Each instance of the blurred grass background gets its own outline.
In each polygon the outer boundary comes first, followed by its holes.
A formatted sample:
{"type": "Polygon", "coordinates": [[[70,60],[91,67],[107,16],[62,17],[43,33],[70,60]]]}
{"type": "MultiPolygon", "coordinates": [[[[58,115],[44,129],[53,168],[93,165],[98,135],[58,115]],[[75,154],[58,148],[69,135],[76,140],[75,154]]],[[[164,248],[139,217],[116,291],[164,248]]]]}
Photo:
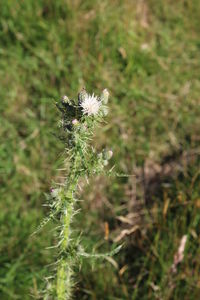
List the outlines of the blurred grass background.
{"type": "Polygon", "coordinates": [[[165,1],[151,0],[84,0],[48,0],[28,1],[0,0],[0,133],[1,138],[0,149],[0,220],[1,224],[0,239],[0,299],[40,299],[40,290],[44,288],[43,276],[48,276],[47,265],[53,261],[53,251],[45,248],[55,243],[50,224],[36,236],[30,236],[47,212],[42,206],[45,201],[44,192],[48,192],[52,181],[58,179],[60,162],[63,146],[53,135],[59,117],[54,105],[54,100],[65,94],[72,97],[85,85],[91,93],[107,88],[111,92],[108,124],[98,131],[96,142],[97,147],[107,146],[113,149],[114,155],[111,163],[118,172],[133,175],[120,178],[96,178],[82,192],[82,212],[74,226],[83,233],[83,242],[90,251],[95,246],[96,251],[109,250],[113,242],[124,243],[123,250],[110,261],[96,262],[94,266],[83,260],[82,269],[77,271],[75,299],[109,300],[142,299],[200,299],[200,188],[199,183],[200,95],[200,0],[165,1]],[[172,274],[171,267],[181,239],[186,234],[188,238],[185,251],[185,256],[176,273],[172,274]]]}

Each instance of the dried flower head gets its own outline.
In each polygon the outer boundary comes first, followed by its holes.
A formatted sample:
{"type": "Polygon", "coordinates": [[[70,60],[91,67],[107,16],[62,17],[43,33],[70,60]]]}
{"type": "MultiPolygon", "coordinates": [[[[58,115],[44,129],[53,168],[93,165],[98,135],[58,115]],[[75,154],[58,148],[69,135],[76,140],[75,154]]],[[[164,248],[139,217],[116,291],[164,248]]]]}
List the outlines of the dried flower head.
{"type": "Polygon", "coordinates": [[[88,93],[84,100],[80,103],[80,105],[82,108],[83,114],[87,114],[89,116],[98,114],[99,109],[101,104],[100,100],[99,102],[97,96],[94,96],[94,94],[90,95],[88,93]]]}
{"type": "Polygon", "coordinates": [[[176,273],[177,271],[177,265],[182,262],[182,261],[184,258],[184,252],[187,240],[187,235],[184,235],[181,240],[180,243],[177,253],[174,256],[174,261],[171,267],[173,273],[176,273]]]}

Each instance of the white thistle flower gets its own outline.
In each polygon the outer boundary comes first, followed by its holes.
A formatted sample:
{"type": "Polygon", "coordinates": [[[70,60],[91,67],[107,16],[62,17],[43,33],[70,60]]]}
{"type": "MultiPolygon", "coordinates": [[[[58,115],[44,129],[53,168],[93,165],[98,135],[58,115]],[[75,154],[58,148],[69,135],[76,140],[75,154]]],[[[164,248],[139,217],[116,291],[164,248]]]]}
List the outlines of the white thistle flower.
{"type": "Polygon", "coordinates": [[[82,108],[83,114],[87,114],[88,116],[92,115],[96,115],[98,113],[101,103],[102,102],[98,101],[98,97],[93,94],[91,95],[87,94],[87,95],[83,101],[82,101],[80,105],[82,108]]]}

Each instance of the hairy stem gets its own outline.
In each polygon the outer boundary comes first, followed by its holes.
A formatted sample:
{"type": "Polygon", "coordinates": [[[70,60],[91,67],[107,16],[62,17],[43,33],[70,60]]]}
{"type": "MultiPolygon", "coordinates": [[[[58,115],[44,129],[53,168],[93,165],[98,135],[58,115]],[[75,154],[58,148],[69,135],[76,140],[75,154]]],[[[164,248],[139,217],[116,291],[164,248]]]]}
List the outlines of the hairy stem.
{"type": "Polygon", "coordinates": [[[79,168],[79,155],[76,155],[74,160],[72,162],[75,167],[74,171],[71,175],[69,179],[69,183],[67,189],[64,201],[64,208],[61,215],[62,230],[61,232],[60,253],[62,257],[58,264],[57,271],[57,281],[56,285],[57,297],[58,300],[66,300],[71,299],[71,297],[73,286],[73,282],[72,278],[73,274],[72,267],[74,263],[73,258],[67,251],[69,247],[70,238],[71,230],[70,228],[74,213],[74,206],[75,204],[74,193],[76,189],[79,177],[76,175],[79,168]]]}
{"type": "Polygon", "coordinates": [[[57,293],[57,299],[60,300],[69,300],[71,299],[72,289],[73,287],[72,282],[72,278],[73,272],[71,266],[70,260],[62,258],[59,263],[59,264],[57,268],[57,283],[56,287],[57,293]]]}

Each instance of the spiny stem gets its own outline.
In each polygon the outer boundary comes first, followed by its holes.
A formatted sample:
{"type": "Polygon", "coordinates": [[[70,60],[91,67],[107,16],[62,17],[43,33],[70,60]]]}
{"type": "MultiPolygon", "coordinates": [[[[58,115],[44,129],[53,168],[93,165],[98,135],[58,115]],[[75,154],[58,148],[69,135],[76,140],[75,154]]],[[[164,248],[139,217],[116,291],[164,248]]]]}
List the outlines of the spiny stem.
{"type": "Polygon", "coordinates": [[[66,300],[70,299],[73,287],[73,282],[72,278],[73,274],[72,268],[73,262],[73,258],[65,257],[67,250],[69,246],[70,236],[71,231],[70,227],[72,220],[74,212],[75,199],[73,195],[77,185],[78,181],[78,176],[75,175],[77,170],[76,169],[80,166],[76,163],[79,159],[77,154],[72,162],[76,167],[74,171],[74,174],[72,173],[69,179],[70,183],[67,188],[66,195],[65,204],[62,215],[61,214],[62,230],[61,235],[62,239],[60,245],[61,255],[65,254],[59,263],[57,270],[57,283],[56,287],[57,297],[58,300],[66,300]]]}
{"type": "Polygon", "coordinates": [[[71,298],[73,286],[72,285],[72,277],[73,273],[72,269],[70,265],[70,261],[67,259],[61,259],[57,268],[57,283],[56,287],[57,295],[57,300],[70,300],[71,298]]]}
{"type": "Polygon", "coordinates": [[[72,217],[73,211],[73,203],[68,203],[70,204],[66,205],[65,211],[63,215],[63,231],[62,236],[63,234],[63,239],[61,245],[62,252],[63,250],[64,252],[67,248],[69,242],[70,234],[70,225],[72,217]]]}

